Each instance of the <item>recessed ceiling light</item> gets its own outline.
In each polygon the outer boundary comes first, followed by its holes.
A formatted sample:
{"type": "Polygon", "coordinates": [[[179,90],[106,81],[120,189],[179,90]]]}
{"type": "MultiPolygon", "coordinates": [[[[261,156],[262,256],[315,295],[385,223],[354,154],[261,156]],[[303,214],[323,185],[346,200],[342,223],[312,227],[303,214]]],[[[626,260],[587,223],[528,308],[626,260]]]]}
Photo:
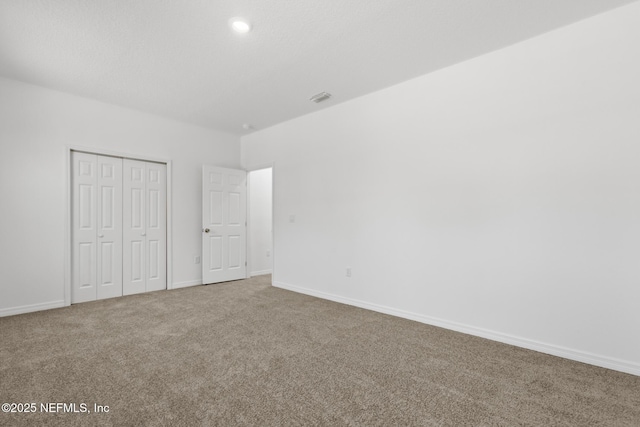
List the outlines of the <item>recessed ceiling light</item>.
{"type": "Polygon", "coordinates": [[[251,29],[251,24],[245,19],[240,17],[236,17],[229,20],[229,23],[231,27],[235,32],[240,33],[248,33],[251,29]]]}

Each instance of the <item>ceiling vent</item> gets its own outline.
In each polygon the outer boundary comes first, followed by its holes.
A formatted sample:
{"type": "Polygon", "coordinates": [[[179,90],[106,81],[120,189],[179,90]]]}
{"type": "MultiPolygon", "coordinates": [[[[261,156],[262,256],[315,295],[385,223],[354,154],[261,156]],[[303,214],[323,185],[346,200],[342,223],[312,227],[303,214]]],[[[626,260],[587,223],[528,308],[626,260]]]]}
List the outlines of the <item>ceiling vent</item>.
{"type": "Polygon", "coordinates": [[[319,103],[328,99],[331,98],[332,94],[326,92],[322,92],[315,95],[310,98],[310,101],[312,101],[315,103],[319,103]]]}

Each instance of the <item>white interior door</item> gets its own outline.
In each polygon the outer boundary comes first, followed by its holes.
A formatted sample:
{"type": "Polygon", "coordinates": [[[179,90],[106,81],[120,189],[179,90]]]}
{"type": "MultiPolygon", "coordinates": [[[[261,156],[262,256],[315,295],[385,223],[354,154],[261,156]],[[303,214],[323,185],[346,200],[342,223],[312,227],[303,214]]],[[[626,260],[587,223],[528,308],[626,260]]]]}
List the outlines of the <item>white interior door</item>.
{"type": "Polygon", "coordinates": [[[166,164],[153,163],[147,162],[145,171],[147,179],[146,182],[146,191],[145,195],[147,208],[146,213],[146,252],[145,264],[146,280],[146,291],[165,290],[167,286],[166,263],[166,164]]]}
{"type": "Polygon", "coordinates": [[[101,299],[122,296],[122,162],[122,158],[118,158],[103,156],[97,156],[97,208],[96,212],[97,232],[97,299],[101,299]]]}
{"type": "Polygon", "coordinates": [[[246,278],[246,182],[247,176],[246,171],[203,165],[203,209],[202,216],[203,220],[202,239],[202,267],[203,283],[207,284],[246,278]]]}
{"type": "Polygon", "coordinates": [[[76,152],[72,152],[72,283],[71,302],[75,303],[95,300],[97,296],[96,285],[97,280],[96,251],[97,233],[96,216],[97,162],[97,155],[76,152]]]}
{"type": "Polygon", "coordinates": [[[167,187],[166,164],[133,160],[72,151],[72,251],[71,302],[76,303],[167,288],[167,187]]]}
{"type": "Polygon", "coordinates": [[[122,295],[122,159],[72,151],[72,222],[72,302],[75,303],[113,297],[122,295]]]}
{"type": "Polygon", "coordinates": [[[145,292],[146,287],[145,266],[145,244],[146,222],[145,213],[146,209],[145,186],[145,162],[129,159],[124,159],[123,164],[123,289],[123,295],[127,295],[145,292]]]}
{"type": "Polygon", "coordinates": [[[123,294],[127,295],[156,290],[166,289],[166,165],[128,159],[124,159],[123,168],[123,294]]]}

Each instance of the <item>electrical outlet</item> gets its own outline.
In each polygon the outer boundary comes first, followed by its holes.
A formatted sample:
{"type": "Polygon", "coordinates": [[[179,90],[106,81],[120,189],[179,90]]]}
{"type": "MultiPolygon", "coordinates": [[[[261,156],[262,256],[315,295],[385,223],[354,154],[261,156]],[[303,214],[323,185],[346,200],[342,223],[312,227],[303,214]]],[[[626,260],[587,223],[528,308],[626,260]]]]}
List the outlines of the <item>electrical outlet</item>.
{"type": "Polygon", "coordinates": [[[352,271],[351,267],[347,267],[346,270],[346,277],[351,277],[352,275],[352,271]]]}
{"type": "Polygon", "coordinates": [[[296,219],[296,216],[292,214],[290,215],[289,216],[289,222],[291,223],[295,223],[296,219]]]}
{"type": "Polygon", "coordinates": [[[201,260],[200,256],[197,256],[194,258],[195,264],[200,264],[201,260]]]}
{"type": "Polygon", "coordinates": [[[266,257],[270,257],[271,255],[271,251],[267,250],[266,253],[266,257]]]}

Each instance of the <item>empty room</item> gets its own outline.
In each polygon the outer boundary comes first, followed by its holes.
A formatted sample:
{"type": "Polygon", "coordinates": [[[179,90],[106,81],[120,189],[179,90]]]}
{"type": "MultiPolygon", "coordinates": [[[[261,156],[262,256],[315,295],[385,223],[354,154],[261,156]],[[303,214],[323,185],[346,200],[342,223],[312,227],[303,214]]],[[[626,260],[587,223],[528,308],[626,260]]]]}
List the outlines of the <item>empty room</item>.
{"type": "Polygon", "coordinates": [[[335,426],[640,426],[640,0],[354,0],[350,1],[114,0],[2,0],[0,8],[0,425],[335,426]]]}

